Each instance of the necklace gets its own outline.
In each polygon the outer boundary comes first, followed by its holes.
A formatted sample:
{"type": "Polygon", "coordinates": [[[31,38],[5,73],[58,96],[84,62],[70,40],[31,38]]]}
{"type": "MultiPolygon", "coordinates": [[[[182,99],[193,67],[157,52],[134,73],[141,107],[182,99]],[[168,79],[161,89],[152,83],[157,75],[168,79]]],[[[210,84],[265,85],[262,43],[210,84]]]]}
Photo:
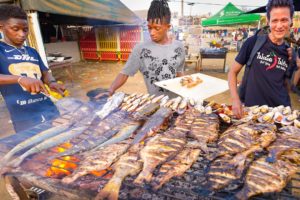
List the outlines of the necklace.
{"type": "Polygon", "coordinates": [[[14,46],[9,44],[3,40],[0,40],[1,41],[12,48],[14,49],[8,50],[4,50],[7,52],[14,51],[12,50],[17,50],[22,56],[27,55],[29,55],[27,49],[23,46],[20,48],[14,46]]]}

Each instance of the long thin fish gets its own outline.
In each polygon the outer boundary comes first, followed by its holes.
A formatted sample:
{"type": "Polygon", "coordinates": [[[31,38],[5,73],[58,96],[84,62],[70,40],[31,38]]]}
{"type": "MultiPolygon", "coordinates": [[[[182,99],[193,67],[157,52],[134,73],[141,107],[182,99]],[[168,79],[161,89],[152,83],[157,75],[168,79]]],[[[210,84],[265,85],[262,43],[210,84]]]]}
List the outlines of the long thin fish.
{"type": "Polygon", "coordinates": [[[11,159],[13,155],[29,147],[47,139],[65,131],[70,127],[66,125],[60,125],[62,126],[53,127],[42,132],[20,143],[12,149],[3,157],[1,161],[1,165],[2,165],[11,159]]]}
{"type": "Polygon", "coordinates": [[[97,137],[97,139],[93,140],[85,140],[77,145],[75,145],[71,148],[63,152],[56,155],[54,157],[49,158],[52,159],[56,157],[68,156],[73,155],[77,153],[90,150],[105,142],[114,136],[119,131],[114,129],[112,130],[107,131],[102,135],[97,137]]]}
{"type": "Polygon", "coordinates": [[[128,138],[140,127],[140,123],[136,123],[134,124],[130,124],[126,126],[121,130],[114,136],[109,140],[97,146],[94,150],[96,150],[100,148],[108,145],[117,143],[122,141],[128,138]]]}
{"type": "Polygon", "coordinates": [[[84,127],[78,127],[65,132],[51,138],[33,147],[27,151],[19,157],[9,163],[9,166],[16,167],[20,165],[22,163],[24,159],[33,154],[38,153],[44,150],[58,145],[71,139],[72,138],[77,136],[81,134],[87,127],[83,126],[84,127]]]}
{"type": "Polygon", "coordinates": [[[163,107],[162,106],[159,110],[154,113],[144,125],[141,129],[137,134],[134,139],[133,144],[135,144],[140,142],[143,140],[148,136],[152,135],[170,118],[173,113],[171,109],[163,107]]]}

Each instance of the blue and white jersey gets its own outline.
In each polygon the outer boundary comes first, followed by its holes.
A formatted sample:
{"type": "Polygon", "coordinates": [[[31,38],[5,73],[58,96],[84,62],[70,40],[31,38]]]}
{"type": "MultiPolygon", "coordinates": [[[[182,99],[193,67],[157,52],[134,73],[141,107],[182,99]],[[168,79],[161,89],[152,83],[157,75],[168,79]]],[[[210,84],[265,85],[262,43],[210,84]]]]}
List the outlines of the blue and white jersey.
{"type": "MultiPolygon", "coordinates": [[[[21,121],[40,118],[41,121],[46,120],[49,113],[57,114],[58,112],[55,106],[48,97],[41,94],[37,94],[33,95],[28,92],[23,90],[19,84],[12,84],[8,85],[0,85],[0,91],[5,100],[6,104],[11,116],[12,122],[21,121]]],[[[36,50],[30,47],[24,46],[21,48],[17,48],[0,41],[0,74],[9,75],[14,75],[28,77],[37,79],[41,80],[43,71],[47,71],[49,70],[44,64],[41,58],[36,50]]]]}

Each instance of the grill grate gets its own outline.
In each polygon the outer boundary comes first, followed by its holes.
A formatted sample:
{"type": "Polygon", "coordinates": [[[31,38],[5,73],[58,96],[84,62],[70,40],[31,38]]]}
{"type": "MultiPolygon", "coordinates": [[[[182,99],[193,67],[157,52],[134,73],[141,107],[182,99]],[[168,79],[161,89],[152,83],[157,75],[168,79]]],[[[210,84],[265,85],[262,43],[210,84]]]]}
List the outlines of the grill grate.
{"type": "MultiPolygon", "coordinates": [[[[167,200],[171,199],[186,200],[207,200],[205,199],[214,200],[223,200],[232,198],[236,192],[240,190],[242,185],[242,182],[233,183],[224,189],[218,192],[208,190],[205,186],[206,180],[205,175],[206,175],[209,162],[205,157],[199,156],[197,162],[181,177],[173,178],[158,191],[152,191],[148,186],[142,187],[133,184],[134,177],[127,177],[124,181],[121,189],[119,199],[139,199],[148,200],[162,199],[167,200]]],[[[62,185],[61,183],[57,183],[54,187],[59,189],[56,192],[65,188],[72,189],[77,192],[79,188],[86,191],[84,194],[89,198],[94,198],[99,189],[103,188],[109,179],[110,172],[100,177],[89,175],[80,178],[72,185],[62,185]]],[[[30,172],[35,174],[35,176],[40,177],[45,182],[49,184],[53,184],[48,177],[45,177],[45,172],[52,164],[44,159],[56,153],[51,150],[47,150],[28,159],[22,164],[22,167],[21,173],[26,177],[26,173],[30,172]]],[[[294,186],[291,181],[298,181],[300,184],[300,177],[291,180],[286,187],[280,193],[276,193],[261,195],[251,198],[257,200],[275,199],[279,200],[283,199],[291,200],[295,200],[300,198],[293,195],[292,191],[298,189],[300,192],[300,187],[294,186]]],[[[27,132],[29,133],[22,136],[15,136],[19,141],[29,137],[40,129],[40,130],[49,128],[49,124],[44,124],[43,126],[34,128],[36,129],[27,132]]],[[[13,145],[14,137],[10,140],[5,140],[6,145],[11,147],[13,145]]],[[[224,124],[221,124],[221,133],[229,127],[224,124]]],[[[209,146],[212,151],[216,148],[216,144],[210,144],[209,146]]],[[[73,140],[73,145],[80,140],[73,140]]],[[[299,177],[300,173],[296,174],[299,177]]],[[[37,183],[32,183],[38,186],[37,183]]],[[[158,172],[155,170],[154,174],[158,172]]]]}

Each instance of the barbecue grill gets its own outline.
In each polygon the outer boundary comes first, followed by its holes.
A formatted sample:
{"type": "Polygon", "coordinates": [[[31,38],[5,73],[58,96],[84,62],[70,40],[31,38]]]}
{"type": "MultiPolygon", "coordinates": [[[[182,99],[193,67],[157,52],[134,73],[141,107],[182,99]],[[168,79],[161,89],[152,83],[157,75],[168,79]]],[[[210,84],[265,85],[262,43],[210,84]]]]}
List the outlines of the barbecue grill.
{"type": "MultiPolygon", "coordinates": [[[[39,187],[54,194],[73,199],[93,199],[96,195],[98,190],[105,185],[112,175],[111,171],[99,172],[95,172],[94,175],[88,175],[80,178],[71,185],[63,185],[60,181],[61,176],[66,175],[62,173],[47,175],[47,169],[53,169],[53,161],[48,161],[44,159],[56,154],[61,149],[68,148],[67,143],[54,148],[49,149],[26,159],[20,167],[13,171],[7,174],[7,176],[14,176],[22,183],[27,183],[33,186],[39,187]]],[[[174,178],[167,183],[158,191],[153,191],[147,186],[141,187],[133,184],[134,177],[127,177],[123,183],[120,193],[119,198],[122,199],[179,199],[185,200],[190,199],[208,199],[219,200],[232,198],[237,191],[241,188],[242,184],[241,182],[234,183],[222,190],[217,192],[211,191],[206,188],[206,179],[205,177],[209,163],[204,157],[200,156],[197,161],[182,177],[174,178]]],[[[10,149],[20,142],[43,130],[51,127],[51,122],[38,126],[19,134],[13,135],[7,138],[0,140],[0,156],[2,156],[10,149]]],[[[251,199],[263,200],[261,199],[288,199],[290,200],[299,199],[297,192],[300,192],[300,187],[296,186],[300,183],[299,173],[297,176],[290,181],[284,190],[279,193],[275,193],[257,196],[251,199]]],[[[80,157],[76,157],[68,160],[61,159],[61,163],[70,163],[67,165],[58,165],[54,167],[58,172],[73,171],[72,166],[76,165],[80,157]]],[[[228,126],[225,124],[221,124],[221,132],[225,131],[228,126]]],[[[216,144],[212,144],[209,146],[212,152],[216,148],[216,144]]]]}

